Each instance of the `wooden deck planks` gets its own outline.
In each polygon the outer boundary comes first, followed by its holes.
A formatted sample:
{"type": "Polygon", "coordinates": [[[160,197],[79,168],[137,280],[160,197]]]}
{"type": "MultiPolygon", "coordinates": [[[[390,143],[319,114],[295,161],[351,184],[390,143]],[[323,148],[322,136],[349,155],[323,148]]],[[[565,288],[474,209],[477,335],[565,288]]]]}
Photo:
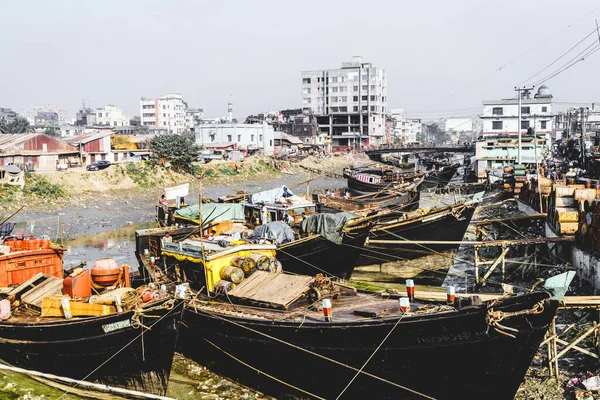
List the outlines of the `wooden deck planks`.
{"type": "Polygon", "coordinates": [[[312,277],[281,274],[276,274],[263,271],[256,271],[248,278],[243,281],[228,293],[229,297],[256,301],[274,304],[285,308],[293,301],[308,290],[309,284],[313,279],[312,277]]]}

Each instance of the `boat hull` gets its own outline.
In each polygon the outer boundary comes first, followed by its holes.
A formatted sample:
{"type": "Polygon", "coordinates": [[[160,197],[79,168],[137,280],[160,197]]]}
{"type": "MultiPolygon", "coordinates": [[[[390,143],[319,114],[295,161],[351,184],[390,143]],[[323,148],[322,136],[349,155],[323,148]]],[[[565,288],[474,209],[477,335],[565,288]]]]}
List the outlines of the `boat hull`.
{"type": "Polygon", "coordinates": [[[0,323],[0,357],[2,361],[14,366],[61,376],[165,396],[181,320],[182,303],[178,302],[171,308],[158,308],[154,311],[147,311],[145,316],[140,317],[141,324],[152,328],[141,335],[142,327],[125,326],[120,328],[118,324],[130,324],[134,315],[133,311],[100,317],[82,318],[50,322],[12,323],[8,320],[0,323]]]}
{"type": "Polygon", "coordinates": [[[422,189],[434,189],[440,187],[445,187],[456,173],[460,165],[459,164],[455,164],[450,166],[444,167],[444,169],[440,171],[436,171],[430,174],[426,177],[421,185],[422,189]]]}
{"type": "Polygon", "coordinates": [[[357,261],[363,249],[372,225],[367,224],[362,227],[354,229],[343,237],[342,244],[337,244],[326,239],[319,235],[301,239],[278,246],[277,251],[277,258],[281,263],[284,271],[298,274],[314,276],[319,273],[329,274],[344,279],[349,279],[353,271],[357,261]]]}
{"type": "Polygon", "coordinates": [[[379,201],[377,199],[356,201],[352,199],[336,198],[327,198],[326,202],[321,201],[317,203],[318,208],[318,212],[325,213],[354,212],[369,209],[379,209],[388,208],[394,211],[411,211],[419,207],[420,192],[416,189],[415,191],[407,192],[393,196],[387,196],[387,199],[379,201]]]}
{"type": "MultiPolygon", "coordinates": [[[[369,319],[355,323],[343,323],[333,322],[328,324],[306,321],[302,323],[263,321],[211,313],[188,306],[184,312],[184,325],[179,345],[183,354],[210,369],[280,399],[287,398],[337,398],[367,360],[364,370],[369,375],[361,374],[348,386],[342,397],[350,399],[403,399],[422,398],[417,392],[439,399],[512,399],[556,311],[557,301],[544,300],[545,306],[542,313],[506,319],[503,324],[518,329],[515,339],[499,333],[487,324],[487,306],[469,307],[454,313],[408,317],[401,321],[396,320],[369,319]],[[401,385],[415,391],[411,392],[396,385],[401,385]],[[373,377],[377,377],[393,382],[391,384],[373,377]],[[381,348],[376,352],[377,346],[383,341],[381,348]]],[[[502,301],[495,309],[514,311],[532,307],[549,295],[543,292],[525,295],[502,301]]]]}
{"type": "MultiPolygon", "coordinates": [[[[368,240],[404,240],[417,241],[421,240],[436,241],[461,241],[467,229],[476,207],[465,207],[459,217],[455,216],[451,209],[446,209],[425,218],[415,218],[413,222],[392,224],[388,227],[383,224],[376,225],[371,232],[368,240]]],[[[415,259],[441,253],[448,253],[458,249],[459,244],[429,244],[425,245],[411,244],[376,244],[368,243],[357,261],[357,266],[362,266],[415,259]]],[[[443,276],[450,266],[450,261],[445,269],[438,269],[436,275],[427,278],[435,280],[443,280],[443,276]]]]}

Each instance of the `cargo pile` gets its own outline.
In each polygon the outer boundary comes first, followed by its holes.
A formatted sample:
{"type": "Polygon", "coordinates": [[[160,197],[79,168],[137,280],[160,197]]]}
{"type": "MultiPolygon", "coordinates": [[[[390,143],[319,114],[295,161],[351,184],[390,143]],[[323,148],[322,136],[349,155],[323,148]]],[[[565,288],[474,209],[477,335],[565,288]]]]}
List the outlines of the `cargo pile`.
{"type": "Polygon", "coordinates": [[[576,234],[578,242],[590,248],[592,242],[599,242],[594,237],[600,237],[600,222],[596,223],[596,214],[600,219],[600,202],[595,202],[600,194],[600,188],[592,188],[592,182],[588,180],[581,184],[575,184],[571,179],[568,183],[562,182],[552,183],[548,178],[532,178],[523,188],[519,196],[521,200],[529,204],[535,209],[547,214],[547,223],[556,234],[569,235],[576,234]]]}

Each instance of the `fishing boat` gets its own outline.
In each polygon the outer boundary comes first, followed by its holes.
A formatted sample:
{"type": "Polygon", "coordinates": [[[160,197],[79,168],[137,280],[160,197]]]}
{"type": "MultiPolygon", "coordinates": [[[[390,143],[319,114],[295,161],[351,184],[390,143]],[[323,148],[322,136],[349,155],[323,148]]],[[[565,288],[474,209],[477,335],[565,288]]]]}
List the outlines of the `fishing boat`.
{"type": "MultiPolygon", "coordinates": [[[[349,278],[371,229],[378,215],[362,216],[350,213],[326,214],[316,213],[316,205],[301,196],[294,196],[286,186],[270,190],[252,194],[243,203],[222,203],[202,204],[202,235],[210,235],[213,240],[248,239],[252,241],[267,241],[276,244],[279,252],[279,259],[286,270],[294,273],[311,275],[322,273],[342,278],[349,278]]],[[[176,220],[198,225],[200,220],[198,206],[194,205],[176,211],[174,215],[176,220]]],[[[139,231],[140,236],[146,234],[139,231]]]]}
{"type": "MultiPolygon", "coordinates": [[[[483,302],[477,297],[459,299],[448,305],[419,300],[399,308],[397,293],[359,293],[354,289],[321,276],[313,277],[258,270],[233,287],[210,281],[216,270],[228,264],[216,258],[202,263],[206,270],[196,275],[209,278],[195,283],[197,287],[204,287],[184,309],[184,322],[178,346],[183,355],[218,373],[277,398],[434,398],[438,399],[477,398],[509,399],[514,396],[556,312],[562,294],[552,296],[553,285],[546,284],[545,290],[483,302]]],[[[558,278],[563,295],[571,280],[570,275],[558,278]]],[[[184,249],[179,256],[187,256],[184,249]]]]}
{"type": "MultiPolygon", "coordinates": [[[[419,209],[395,219],[382,219],[371,230],[368,241],[357,262],[357,266],[364,266],[416,259],[422,257],[443,254],[447,255],[457,250],[470,222],[481,197],[481,193],[468,201],[458,202],[447,206],[428,209],[419,209]],[[447,242],[444,244],[418,244],[424,241],[436,241],[447,242]],[[411,243],[404,244],[404,240],[411,243]]],[[[444,263],[444,265],[438,265],[435,274],[430,274],[417,268],[417,271],[424,280],[426,274],[430,284],[438,283],[440,284],[451,263],[444,263]]],[[[402,276],[407,279],[413,276],[402,276]]]]}

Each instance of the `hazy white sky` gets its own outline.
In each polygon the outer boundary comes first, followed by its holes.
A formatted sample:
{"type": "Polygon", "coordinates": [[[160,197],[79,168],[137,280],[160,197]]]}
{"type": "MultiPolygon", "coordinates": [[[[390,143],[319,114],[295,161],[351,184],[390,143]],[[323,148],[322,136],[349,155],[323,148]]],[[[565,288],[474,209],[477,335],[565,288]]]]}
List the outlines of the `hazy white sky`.
{"type": "MultiPolygon", "coordinates": [[[[404,107],[412,116],[474,115],[481,112],[481,100],[512,97],[514,86],[546,66],[595,28],[594,19],[600,19],[599,1],[494,0],[435,1],[431,0],[361,1],[241,1],[135,1],[28,1],[0,0],[2,20],[0,24],[0,107],[10,107],[19,112],[30,106],[58,104],[74,115],[83,98],[96,108],[109,103],[121,106],[128,116],[139,115],[139,100],[141,96],[156,97],[171,92],[182,93],[190,106],[204,108],[206,116],[225,116],[230,94],[234,103],[234,116],[241,120],[251,113],[301,106],[300,71],[309,69],[336,68],[355,54],[388,71],[388,107],[404,107]],[[495,73],[491,72],[552,36],[549,41],[495,73]],[[453,93],[476,81],[473,85],[450,98],[453,93]]],[[[547,83],[557,102],[600,102],[600,51],[547,83]]],[[[568,55],[539,76],[544,76],[571,59],[578,51],[568,55]]]]}

